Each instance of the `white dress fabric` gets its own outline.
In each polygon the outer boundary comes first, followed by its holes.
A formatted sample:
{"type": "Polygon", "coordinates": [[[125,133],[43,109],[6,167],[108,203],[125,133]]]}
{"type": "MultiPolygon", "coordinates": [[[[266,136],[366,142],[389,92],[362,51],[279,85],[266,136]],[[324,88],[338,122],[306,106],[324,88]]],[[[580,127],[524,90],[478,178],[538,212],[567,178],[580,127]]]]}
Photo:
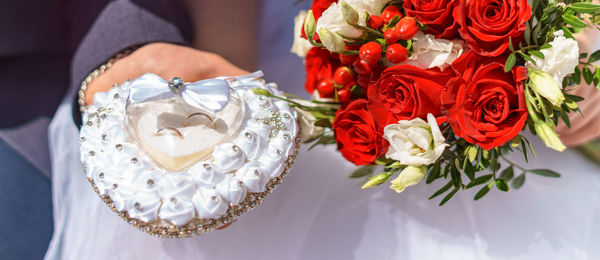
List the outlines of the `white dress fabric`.
{"type": "MultiPolygon", "coordinates": [[[[70,103],[59,108],[50,127],[55,232],[45,259],[349,259],[478,259],[600,259],[600,169],[573,151],[561,153],[548,150],[536,138],[531,138],[539,156],[533,159],[528,168],[551,168],[563,174],[561,179],[550,179],[529,174],[523,188],[506,193],[494,189],[478,202],[472,199],[477,190],[461,191],[443,207],[436,206],[440,198],[430,202],[426,199],[444,183],[429,185],[422,183],[397,194],[386,186],[362,191],[356,181],[345,177],[355,168],[331,147],[319,147],[308,152],[302,148],[298,161],[284,181],[263,204],[242,217],[229,228],[186,239],[170,239],[153,237],[131,226],[110,210],[95,194],[82,171],[79,155],[78,131],[71,119],[70,103]]],[[[283,90],[302,94],[303,79],[301,60],[287,53],[291,44],[292,18],[297,12],[288,1],[269,0],[263,3],[259,54],[261,67],[269,80],[277,81],[283,90]]],[[[512,157],[518,160],[522,155],[515,153],[512,157]]]]}

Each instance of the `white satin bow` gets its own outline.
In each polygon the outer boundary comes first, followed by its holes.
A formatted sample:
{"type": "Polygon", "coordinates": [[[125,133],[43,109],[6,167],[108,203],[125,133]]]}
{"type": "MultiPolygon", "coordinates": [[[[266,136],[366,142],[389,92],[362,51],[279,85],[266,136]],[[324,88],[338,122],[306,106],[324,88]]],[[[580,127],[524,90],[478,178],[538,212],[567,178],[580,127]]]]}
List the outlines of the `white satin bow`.
{"type": "Polygon", "coordinates": [[[147,73],[132,81],[129,90],[128,104],[132,104],[149,101],[166,99],[177,95],[181,96],[186,103],[197,108],[213,113],[221,111],[228,103],[230,92],[230,87],[227,81],[222,79],[209,79],[185,84],[183,88],[179,91],[172,91],[165,80],[155,74],[147,73]]]}

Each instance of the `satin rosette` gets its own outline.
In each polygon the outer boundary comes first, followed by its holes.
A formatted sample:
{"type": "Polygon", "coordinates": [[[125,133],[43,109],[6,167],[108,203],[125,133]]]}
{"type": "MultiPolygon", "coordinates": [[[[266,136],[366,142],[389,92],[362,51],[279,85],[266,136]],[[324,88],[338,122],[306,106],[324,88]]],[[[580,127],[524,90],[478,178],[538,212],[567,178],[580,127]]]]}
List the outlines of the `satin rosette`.
{"type": "Polygon", "coordinates": [[[251,90],[257,88],[265,89],[277,95],[282,95],[275,84],[264,82],[261,71],[246,76],[217,78],[188,83],[178,77],[167,81],[153,74],[148,74],[114,87],[110,91],[96,94],[93,105],[87,107],[82,115],[84,123],[80,133],[81,157],[86,175],[95,191],[110,208],[131,224],[148,233],[163,237],[187,237],[204,233],[228,224],[260,203],[270,194],[288,172],[296,157],[300,138],[296,111],[290,108],[286,102],[257,95],[251,90]]]}

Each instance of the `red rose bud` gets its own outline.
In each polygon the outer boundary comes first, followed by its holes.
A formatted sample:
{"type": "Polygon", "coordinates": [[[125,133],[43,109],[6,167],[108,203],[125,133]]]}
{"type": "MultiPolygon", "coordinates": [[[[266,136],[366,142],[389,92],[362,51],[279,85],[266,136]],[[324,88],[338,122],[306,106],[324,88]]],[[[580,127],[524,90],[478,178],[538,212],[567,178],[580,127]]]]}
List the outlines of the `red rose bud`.
{"type": "Polygon", "coordinates": [[[371,28],[375,29],[379,29],[383,24],[383,20],[380,16],[374,15],[370,15],[368,19],[368,26],[371,28]]]}
{"type": "Polygon", "coordinates": [[[321,98],[332,98],[334,95],[334,89],[333,84],[331,80],[323,80],[318,84],[317,89],[319,93],[321,98]]]}
{"type": "Polygon", "coordinates": [[[386,57],[390,62],[395,63],[399,63],[405,61],[408,57],[408,50],[403,46],[400,44],[396,43],[389,46],[388,47],[386,53],[386,57]]]}
{"type": "Polygon", "coordinates": [[[384,31],[384,36],[386,43],[391,44],[398,42],[400,39],[400,38],[395,29],[396,28],[387,28],[385,32],[384,31]]]}
{"type": "Polygon", "coordinates": [[[367,62],[371,68],[376,66],[381,58],[382,46],[375,42],[368,42],[360,47],[359,52],[359,56],[360,60],[367,62]]]}
{"type": "Polygon", "coordinates": [[[418,26],[415,19],[410,17],[403,17],[398,23],[395,28],[399,38],[402,40],[408,40],[414,37],[419,30],[418,26]]]}
{"type": "Polygon", "coordinates": [[[338,90],[338,98],[340,103],[344,104],[344,105],[349,103],[351,99],[351,92],[349,89],[345,88],[338,90]]]}
{"type": "Polygon", "coordinates": [[[340,54],[339,57],[341,63],[345,65],[350,65],[354,63],[358,58],[358,55],[346,55],[340,54]]]}
{"type": "Polygon", "coordinates": [[[384,23],[388,24],[392,19],[395,16],[399,16],[401,19],[403,16],[401,12],[397,7],[393,6],[387,6],[384,10],[381,15],[381,19],[382,18],[384,23]]]}
{"type": "Polygon", "coordinates": [[[366,61],[362,60],[356,60],[353,64],[354,71],[360,75],[370,75],[372,71],[372,69],[371,67],[366,61]]]}
{"type": "Polygon", "coordinates": [[[333,75],[333,82],[338,85],[344,85],[353,81],[354,77],[352,73],[348,67],[342,66],[337,68],[333,75]]]}

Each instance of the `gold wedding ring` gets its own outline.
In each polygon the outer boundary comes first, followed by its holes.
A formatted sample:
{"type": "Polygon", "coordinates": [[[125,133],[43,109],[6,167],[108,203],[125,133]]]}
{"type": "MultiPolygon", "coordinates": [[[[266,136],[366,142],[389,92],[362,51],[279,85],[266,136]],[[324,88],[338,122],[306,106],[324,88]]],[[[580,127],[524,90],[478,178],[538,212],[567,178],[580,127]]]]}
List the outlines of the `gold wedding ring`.
{"type": "Polygon", "coordinates": [[[216,129],[216,125],[214,121],[213,117],[206,113],[202,112],[191,113],[188,117],[186,117],[183,123],[183,126],[186,127],[188,126],[189,120],[193,118],[194,117],[202,117],[208,119],[211,123],[211,127],[212,129],[216,129]]]}
{"type": "Polygon", "coordinates": [[[184,137],[181,132],[177,129],[172,127],[163,127],[159,129],[158,129],[154,135],[156,136],[160,136],[171,135],[176,136],[182,139],[184,139],[184,137]]]}

